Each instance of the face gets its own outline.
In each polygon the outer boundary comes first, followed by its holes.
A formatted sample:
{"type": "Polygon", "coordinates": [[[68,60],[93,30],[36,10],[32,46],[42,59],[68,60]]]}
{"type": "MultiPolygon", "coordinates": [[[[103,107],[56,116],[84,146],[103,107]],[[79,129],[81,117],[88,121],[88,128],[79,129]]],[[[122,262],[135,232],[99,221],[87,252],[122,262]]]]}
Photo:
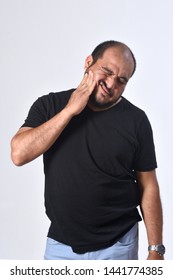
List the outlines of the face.
{"type": "Polygon", "coordinates": [[[127,84],[127,83],[131,76],[134,68],[134,63],[131,54],[128,49],[122,49],[113,47],[108,49],[104,52],[103,56],[96,61],[96,63],[92,64],[92,56],[87,57],[85,65],[86,72],[90,70],[94,73],[94,76],[97,83],[95,88],[90,98],[89,103],[93,108],[104,109],[108,108],[114,105],[118,101],[122,94],[127,84]]]}

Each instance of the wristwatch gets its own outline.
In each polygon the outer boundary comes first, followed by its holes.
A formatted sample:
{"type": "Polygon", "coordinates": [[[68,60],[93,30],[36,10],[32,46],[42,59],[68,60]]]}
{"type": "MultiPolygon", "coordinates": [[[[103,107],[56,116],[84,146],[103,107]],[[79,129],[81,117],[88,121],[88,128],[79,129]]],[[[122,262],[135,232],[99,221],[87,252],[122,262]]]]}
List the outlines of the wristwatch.
{"type": "Polygon", "coordinates": [[[161,256],[163,256],[164,255],[166,250],[165,251],[165,246],[162,244],[159,244],[155,245],[151,245],[148,247],[148,251],[155,251],[161,256]]]}

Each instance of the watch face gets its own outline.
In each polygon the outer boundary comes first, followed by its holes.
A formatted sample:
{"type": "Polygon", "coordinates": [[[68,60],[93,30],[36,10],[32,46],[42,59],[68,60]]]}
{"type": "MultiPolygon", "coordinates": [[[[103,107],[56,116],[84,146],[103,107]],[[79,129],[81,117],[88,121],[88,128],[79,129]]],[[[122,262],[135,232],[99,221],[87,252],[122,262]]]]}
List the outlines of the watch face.
{"type": "Polygon", "coordinates": [[[158,245],[158,252],[160,255],[164,255],[165,253],[165,249],[164,245],[160,244],[162,245],[158,245]]]}

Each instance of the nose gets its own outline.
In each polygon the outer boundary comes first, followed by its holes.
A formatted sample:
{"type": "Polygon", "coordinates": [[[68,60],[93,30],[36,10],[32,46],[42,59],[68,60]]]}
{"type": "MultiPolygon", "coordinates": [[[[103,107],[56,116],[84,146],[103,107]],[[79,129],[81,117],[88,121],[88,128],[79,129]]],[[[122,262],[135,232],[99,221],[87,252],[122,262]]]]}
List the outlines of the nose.
{"type": "Polygon", "coordinates": [[[113,75],[109,75],[111,76],[107,76],[106,80],[106,84],[108,88],[113,89],[117,87],[118,85],[117,80],[117,76],[113,75]]]}

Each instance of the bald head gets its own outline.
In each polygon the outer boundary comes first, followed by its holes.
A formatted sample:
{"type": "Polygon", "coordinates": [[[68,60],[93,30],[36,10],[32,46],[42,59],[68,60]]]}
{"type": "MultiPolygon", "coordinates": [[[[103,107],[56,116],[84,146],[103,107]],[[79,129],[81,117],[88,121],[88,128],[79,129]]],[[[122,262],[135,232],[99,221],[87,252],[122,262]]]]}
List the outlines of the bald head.
{"type": "Polygon", "coordinates": [[[136,69],[136,60],[133,53],[129,47],[123,43],[118,41],[110,40],[111,41],[106,41],[98,45],[93,51],[91,55],[92,55],[93,61],[93,65],[100,57],[101,59],[103,55],[106,50],[110,48],[114,48],[119,49],[119,53],[123,55],[126,59],[127,57],[127,62],[132,63],[133,65],[133,69],[131,75],[131,77],[134,73],[136,69]]]}

